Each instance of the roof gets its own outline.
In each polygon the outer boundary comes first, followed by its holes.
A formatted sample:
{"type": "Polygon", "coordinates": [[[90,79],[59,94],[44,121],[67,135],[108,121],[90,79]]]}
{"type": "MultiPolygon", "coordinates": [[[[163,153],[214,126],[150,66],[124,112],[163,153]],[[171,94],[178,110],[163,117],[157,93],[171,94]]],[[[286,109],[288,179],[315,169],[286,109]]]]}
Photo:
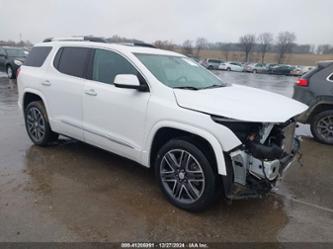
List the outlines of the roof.
{"type": "Polygon", "coordinates": [[[84,47],[113,49],[114,50],[125,53],[140,53],[165,55],[176,56],[184,56],[184,55],[171,51],[154,48],[141,46],[134,46],[130,44],[112,43],[107,43],[88,41],[82,41],[69,40],[65,41],[51,41],[39,43],[34,46],[65,46],[84,47]]]}
{"type": "Polygon", "coordinates": [[[319,61],[317,64],[320,66],[325,67],[330,65],[333,64],[333,60],[327,60],[323,61],[319,61]]]}

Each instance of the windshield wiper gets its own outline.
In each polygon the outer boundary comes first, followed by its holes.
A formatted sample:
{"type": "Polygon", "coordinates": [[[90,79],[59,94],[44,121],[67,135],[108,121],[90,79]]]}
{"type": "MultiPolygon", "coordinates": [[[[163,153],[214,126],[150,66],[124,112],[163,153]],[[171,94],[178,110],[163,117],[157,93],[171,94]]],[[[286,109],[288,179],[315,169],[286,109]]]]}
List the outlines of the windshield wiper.
{"type": "Polygon", "coordinates": [[[173,87],[174,89],[178,89],[193,90],[199,90],[202,88],[198,88],[191,86],[180,86],[178,87],[173,87]]]}
{"type": "Polygon", "coordinates": [[[200,88],[200,90],[207,89],[217,88],[224,87],[224,85],[216,84],[202,88],[200,88]]]}

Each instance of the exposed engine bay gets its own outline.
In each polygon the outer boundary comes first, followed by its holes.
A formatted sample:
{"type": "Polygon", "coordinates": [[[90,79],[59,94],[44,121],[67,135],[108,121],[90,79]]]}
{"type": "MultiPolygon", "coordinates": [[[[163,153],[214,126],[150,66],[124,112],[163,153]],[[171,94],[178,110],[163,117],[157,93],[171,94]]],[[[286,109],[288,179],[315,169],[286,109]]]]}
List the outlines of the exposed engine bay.
{"type": "MultiPolygon", "coordinates": [[[[242,142],[244,144],[229,152],[233,173],[233,183],[239,187],[237,191],[243,193],[245,197],[241,197],[238,193],[236,198],[256,197],[268,192],[276,183],[280,176],[282,176],[284,170],[289,167],[298,152],[300,146],[300,142],[295,136],[296,121],[292,119],[283,124],[263,123],[250,123],[216,117],[212,117],[213,120],[231,129],[242,142]],[[239,191],[239,188],[243,188],[243,191],[239,191]],[[246,189],[245,194],[244,189],[246,189]]],[[[230,193],[230,197],[235,197],[235,194],[230,193]]]]}

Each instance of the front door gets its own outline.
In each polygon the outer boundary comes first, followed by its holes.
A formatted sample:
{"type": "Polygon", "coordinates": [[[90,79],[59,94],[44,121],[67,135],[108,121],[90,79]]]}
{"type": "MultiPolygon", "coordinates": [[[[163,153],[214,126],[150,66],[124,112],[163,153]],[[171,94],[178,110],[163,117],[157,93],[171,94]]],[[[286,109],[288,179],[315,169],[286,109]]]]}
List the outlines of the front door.
{"type": "Polygon", "coordinates": [[[117,53],[108,50],[96,49],[93,58],[91,80],[86,81],[83,100],[83,117],[84,135],[85,141],[131,159],[135,160],[139,160],[143,146],[145,117],[150,94],[149,92],[142,92],[132,89],[117,88],[113,83],[116,75],[121,74],[131,74],[138,75],[139,73],[129,61],[117,53]]]}

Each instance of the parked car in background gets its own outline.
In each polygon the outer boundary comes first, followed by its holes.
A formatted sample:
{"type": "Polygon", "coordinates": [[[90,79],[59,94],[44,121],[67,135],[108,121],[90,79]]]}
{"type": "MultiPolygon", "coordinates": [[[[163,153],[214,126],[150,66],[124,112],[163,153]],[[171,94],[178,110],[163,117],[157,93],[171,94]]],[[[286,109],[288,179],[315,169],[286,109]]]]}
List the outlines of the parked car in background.
{"type": "Polygon", "coordinates": [[[300,66],[296,66],[292,71],[290,71],[289,75],[294,76],[301,76],[305,73],[304,72],[300,66]]]}
{"type": "Polygon", "coordinates": [[[310,124],[312,134],[317,141],[324,143],[333,145],[333,60],[331,61],[327,61],[319,62],[317,67],[316,67],[302,76],[297,82],[294,88],[294,93],[293,98],[308,105],[309,109],[298,118],[300,122],[310,124]]]}
{"type": "Polygon", "coordinates": [[[285,75],[289,76],[291,71],[295,70],[293,69],[295,68],[289,65],[280,65],[282,64],[278,65],[272,66],[268,69],[268,73],[271,74],[281,75],[285,75]]]}
{"type": "Polygon", "coordinates": [[[257,63],[253,63],[245,65],[244,70],[244,71],[248,72],[257,73],[262,73],[267,72],[267,68],[265,64],[257,63]]]}
{"type": "Polygon", "coordinates": [[[22,65],[25,60],[27,56],[27,52],[26,50],[22,48],[12,47],[0,47],[0,70],[6,72],[9,79],[13,79],[16,78],[16,73],[18,68],[22,65]]]}
{"type": "Polygon", "coordinates": [[[208,69],[215,70],[217,70],[220,64],[224,62],[223,60],[217,59],[213,59],[207,58],[209,59],[204,59],[201,64],[208,69]]]}
{"type": "Polygon", "coordinates": [[[313,66],[300,66],[298,67],[302,70],[302,74],[304,74],[310,71],[315,67],[313,66]]]}
{"type": "Polygon", "coordinates": [[[266,64],[266,68],[268,72],[272,67],[273,67],[279,64],[275,64],[269,63],[270,64],[266,64]]]}
{"type": "Polygon", "coordinates": [[[240,64],[242,63],[234,62],[224,62],[226,63],[221,63],[218,68],[218,69],[222,70],[233,71],[241,72],[244,71],[244,67],[240,64]]]}

